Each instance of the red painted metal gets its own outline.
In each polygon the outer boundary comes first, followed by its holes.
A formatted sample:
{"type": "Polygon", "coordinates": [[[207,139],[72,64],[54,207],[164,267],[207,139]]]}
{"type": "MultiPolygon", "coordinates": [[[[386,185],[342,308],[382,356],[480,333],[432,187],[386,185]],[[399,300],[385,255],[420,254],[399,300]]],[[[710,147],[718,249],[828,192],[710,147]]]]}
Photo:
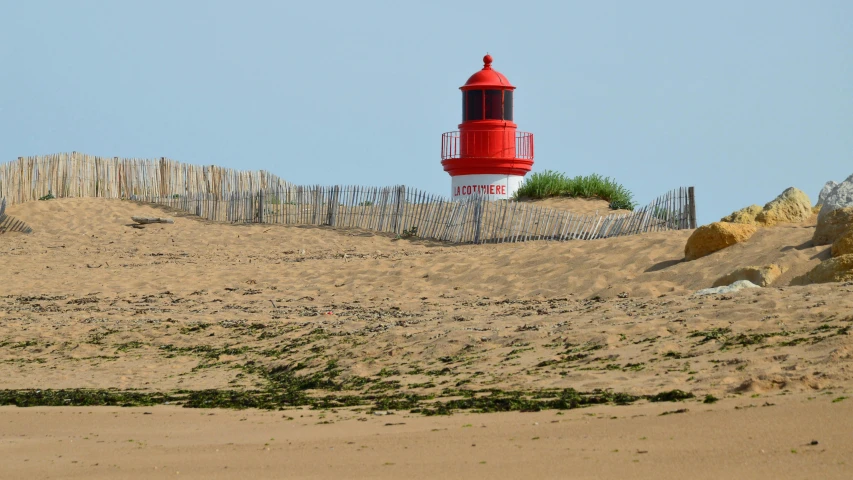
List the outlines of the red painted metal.
{"type": "Polygon", "coordinates": [[[451,176],[479,174],[524,175],[532,169],[533,161],[533,133],[517,132],[517,125],[511,121],[512,115],[512,100],[511,93],[515,88],[506,77],[492,68],[492,57],[487,55],[483,58],[484,64],[483,69],[472,75],[460,89],[463,93],[463,121],[459,126],[459,132],[448,132],[442,135],[442,166],[451,176]],[[468,109],[469,95],[474,95],[470,101],[477,101],[468,109]],[[505,119],[485,119],[490,116],[498,116],[505,119]],[[482,91],[483,95],[479,97],[475,91],[482,91]],[[467,119],[466,116],[473,116],[477,119],[467,119]],[[492,109],[487,111],[491,102],[492,109]]]}
{"type": "Polygon", "coordinates": [[[491,68],[491,64],[493,60],[491,56],[487,54],[483,59],[484,63],[483,69],[472,75],[465,84],[459,89],[464,91],[468,90],[489,88],[506,89],[514,90],[516,87],[512,86],[507,78],[503,74],[491,68]]]}

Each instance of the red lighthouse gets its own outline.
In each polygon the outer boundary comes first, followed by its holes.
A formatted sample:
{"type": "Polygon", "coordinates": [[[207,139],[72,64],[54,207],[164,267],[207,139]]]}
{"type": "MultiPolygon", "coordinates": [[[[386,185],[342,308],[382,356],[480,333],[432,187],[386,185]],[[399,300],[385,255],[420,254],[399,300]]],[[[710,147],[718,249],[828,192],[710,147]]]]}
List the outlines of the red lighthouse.
{"type": "Polygon", "coordinates": [[[442,165],[452,178],[452,197],[456,199],[475,194],[487,195],[494,200],[511,198],[522,182],[525,174],[531,170],[533,163],[533,133],[517,132],[517,125],[513,121],[513,95],[515,88],[505,76],[491,67],[492,57],[488,54],[483,58],[484,68],[472,75],[461,89],[463,98],[462,121],[457,132],[447,132],[442,135],[442,165]]]}

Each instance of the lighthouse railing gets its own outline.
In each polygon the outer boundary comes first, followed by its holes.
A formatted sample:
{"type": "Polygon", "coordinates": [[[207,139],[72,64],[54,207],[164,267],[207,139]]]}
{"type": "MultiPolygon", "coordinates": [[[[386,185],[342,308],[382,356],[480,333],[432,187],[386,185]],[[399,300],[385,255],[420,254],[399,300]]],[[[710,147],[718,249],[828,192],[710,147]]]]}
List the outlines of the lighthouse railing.
{"type": "Polygon", "coordinates": [[[478,152],[476,156],[482,156],[484,151],[488,157],[499,158],[509,158],[534,159],[534,149],[533,134],[528,132],[515,132],[514,141],[505,139],[500,136],[494,136],[491,131],[475,132],[467,132],[464,137],[457,131],[442,133],[442,149],[441,156],[442,160],[461,158],[470,154],[469,152],[478,152]]]}

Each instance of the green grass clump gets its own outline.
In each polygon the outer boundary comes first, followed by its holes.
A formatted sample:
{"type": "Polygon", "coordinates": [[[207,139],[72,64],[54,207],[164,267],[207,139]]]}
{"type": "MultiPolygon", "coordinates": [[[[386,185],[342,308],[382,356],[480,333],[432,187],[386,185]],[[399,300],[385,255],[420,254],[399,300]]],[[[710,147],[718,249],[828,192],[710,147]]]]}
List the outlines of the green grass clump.
{"type": "Polygon", "coordinates": [[[537,199],[561,196],[587,198],[598,198],[608,201],[611,209],[618,209],[633,210],[636,205],[631,192],[626,188],[609,177],[603,177],[597,174],[586,176],[569,177],[562,173],[549,170],[542,172],[533,173],[525,180],[516,193],[516,198],[524,198],[537,199]]]}

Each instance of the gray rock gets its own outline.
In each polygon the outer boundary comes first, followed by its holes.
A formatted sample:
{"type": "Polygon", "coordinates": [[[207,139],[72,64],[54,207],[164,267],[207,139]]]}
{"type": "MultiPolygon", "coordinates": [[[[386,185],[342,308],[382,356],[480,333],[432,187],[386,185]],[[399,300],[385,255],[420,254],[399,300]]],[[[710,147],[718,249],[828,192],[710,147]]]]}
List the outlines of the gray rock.
{"type": "Polygon", "coordinates": [[[837,182],[829,180],[824,186],[821,190],[818,198],[817,205],[822,205],[825,201],[826,198],[838,184],[837,182]]]}
{"type": "Polygon", "coordinates": [[[838,209],[848,207],[853,207],[853,174],[841,183],[835,186],[823,199],[823,205],[818,215],[819,220],[823,218],[831,212],[838,209]]]}
{"type": "Polygon", "coordinates": [[[733,293],[748,288],[762,288],[757,285],[747,280],[739,280],[730,285],[710,288],[700,290],[694,293],[694,296],[702,296],[722,294],[733,293]]]}

